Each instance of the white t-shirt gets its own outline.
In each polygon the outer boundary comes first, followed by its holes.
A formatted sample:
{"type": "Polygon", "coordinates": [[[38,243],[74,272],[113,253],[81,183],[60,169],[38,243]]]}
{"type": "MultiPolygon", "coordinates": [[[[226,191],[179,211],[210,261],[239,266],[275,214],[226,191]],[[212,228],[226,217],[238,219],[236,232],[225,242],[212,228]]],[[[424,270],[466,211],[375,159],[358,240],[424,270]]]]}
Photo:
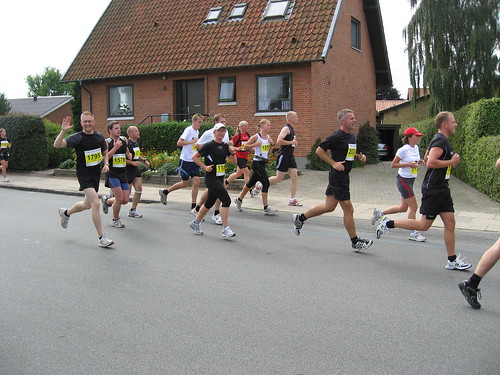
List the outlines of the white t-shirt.
{"type": "MultiPolygon", "coordinates": [[[[180,159],[185,160],[183,161],[193,162],[192,157],[197,150],[194,142],[193,144],[183,145],[181,152],[180,159]]],[[[186,127],[183,132],[179,139],[186,141],[191,141],[198,138],[199,132],[200,131],[196,130],[191,126],[186,127]]]]}
{"type": "MultiPolygon", "coordinates": [[[[397,150],[396,155],[398,157],[401,159],[401,163],[419,162],[421,160],[419,147],[417,144],[413,147],[407,144],[397,150]]],[[[399,168],[398,172],[401,177],[406,178],[416,178],[418,173],[418,167],[414,168],[406,167],[402,167],[404,168],[399,168]]]]}
{"type": "MultiPolygon", "coordinates": [[[[199,145],[203,145],[213,140],[214,140],[214,133],[213,128],[210,129],[204,132],[200,138],[197,143],[199,145]]],[[[223,139],[223,143],[229,143],[230,139],[229,140],[229,136],[227,129],[223,139]]]]}

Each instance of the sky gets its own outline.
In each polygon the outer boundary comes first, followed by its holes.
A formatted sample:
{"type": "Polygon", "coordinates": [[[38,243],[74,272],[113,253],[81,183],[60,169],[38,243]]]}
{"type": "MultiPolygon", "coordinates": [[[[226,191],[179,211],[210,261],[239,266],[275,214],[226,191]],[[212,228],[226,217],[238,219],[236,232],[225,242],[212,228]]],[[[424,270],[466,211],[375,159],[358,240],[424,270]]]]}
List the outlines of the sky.
{"type": "MultiPolygon", "coordinates": [[[[111,0],[88,0],[82,1],[60,0],[24,0],[10,1],[1,1],[0,12],[1,55],[0,60],[0,93],[4,93],[8,99],[27,97],[28,86],[25,80],[28,75],[42,74],[46,66],[56,68],[64,75],[88,37],[97,22],[109,4],[111,0]]],[[[409,85],[408,68],[402,31],[411,17],[410,0],[379,0],[381,7],[386,40],[394,85],[405,99],[409,85]]]]}

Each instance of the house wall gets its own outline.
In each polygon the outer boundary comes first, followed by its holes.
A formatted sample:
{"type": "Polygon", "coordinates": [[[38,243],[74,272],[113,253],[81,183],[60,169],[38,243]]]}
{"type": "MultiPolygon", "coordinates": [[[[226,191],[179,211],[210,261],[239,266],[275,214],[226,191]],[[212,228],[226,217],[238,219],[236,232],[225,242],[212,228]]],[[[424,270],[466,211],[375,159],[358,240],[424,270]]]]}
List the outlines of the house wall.
{"type": "Polygon", "coordinates": [[[67,103],[64,105],[52,112],[50,114],[43,118],[43,120],[48,120],[54,123],[56,123],[61,124],[64,117],[69,116],[71,117],[72,115],[71,103],[67,103]]]}
{"type": "Polygon", "coordinates": [[[367,120],[374,128],[376,123],[376,78],[372,52],[362,1],[344,1],[341,10],[331,45],[334,47],[329,50],[325,63],[313,63],[312,68],[312,79],[314,83],[312,94],[313,107],[319,109],[312,116],[312,126],[310,130],[310,136],[315,138],[320,137],[322,139],[340,128],[336,118],[337,112],[347,107],[354,111],[358,126],[363,125],[367,120]],[[361,47],[359,51],[351,47],[351,16],[360,21],[361,31],[361,47]]]}
{"type": "Polygon", "coordinates": [[[404,104],[396,107],[385,110],[382,115],[380,120],[381,124],[396,124],[404,126],[428,118],[427,109],[428,97],[418,99],[415,108],[410,101],[404,104]]]}

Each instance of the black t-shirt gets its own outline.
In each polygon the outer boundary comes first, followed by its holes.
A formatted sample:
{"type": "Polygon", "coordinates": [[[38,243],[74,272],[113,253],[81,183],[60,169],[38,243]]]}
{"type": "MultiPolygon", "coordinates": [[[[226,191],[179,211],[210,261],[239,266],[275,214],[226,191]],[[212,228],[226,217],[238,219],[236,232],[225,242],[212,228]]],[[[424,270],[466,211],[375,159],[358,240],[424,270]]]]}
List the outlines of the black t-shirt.
{"type": "MultiPolygon", "coordinates": [[[[278,155],[293,155],[294,149],[296,148],[291,145],[282,145],[278,151],[278,155]]],[[[289,134],[283,138],[285,139],[283,140],[289,141],[293,141],[296,135],[294,129],[290,124],[286,124],[285,126],[289,128],[289,134]]]]}
{"type": "Polygon", "coordinates": [[[107,149],[107,144],[102,134],[96,131],[91,134],[87,134],[81,131],[68,136],[65,140],[68,148],[74,148],[77,158],[77,174],[85,173],[87,170],[90,175],[94,175],[98,170],[100,172],[103,154],[107,149]]]}
{"type": "MultiPolygon", "coordinates": [[[[120,178],[124,178],[126,175],[126,161],[127,141],[125,137],[120,136],[120,140],[122,141],[122,145],[120,147],[109,159],[109,170],[108,177],[120,178]]],[[[108,144],[108,151],[114,147],[114,141],[112,138],[108,138],[106,141],[108,144]]]]}
{"type": "MultiPolygon", "coordinates": [[[[445,167],[436,169],[428,168],[423,181],[422,185],[422,189],[428,189],[437,188],[448,187],[448,183],[451,173],[451,167],[445,167]]],[[[432,139],[429,145],[428,149],[430,150],[434,147],[440,147],[443,151],[442,155],[439,158],[439,160],[450,160],[454,154],[452,147],[447,137],[440,133],[437,133],[432,139]]]]}
{"type": "Polygon", "coordinates": [[[214,164],[214,166],[211,172],[206,172],[206,177],[223,177],[225,174],[225,165],[227,156],[231,155],[228,145],[225,143],[218,143],[214,141],[211,141],[207,143],[198,151],[201,156],[205,157],[205,165],[209,166],[214,164]]]}
{"type": "MultiPolygon", "coordinates": [[[[140,152],[140,148],[138,143],[133,141],[129,139],[128,142],[128,148],[130,152],[132,155],[132,161],[139,161],[140,152]]],[[[127,164],[127,169],[133,170],[134,169],[139,168],[135,166],[130,164],[127,164]]]]}
{"type": "Polygon", "coordinates": [[[344,171],[338,171],[332,167],[330,170],[330,174],[339,175],[347,175],[351,171],[353,162],[356,154],[356,136],[352,133],[347,133],[342,130],[338,130],[327,137],[319,146],[325,151],[330,150],[330,157],[336,162],[345,161],[344,166],[344,171]]]}

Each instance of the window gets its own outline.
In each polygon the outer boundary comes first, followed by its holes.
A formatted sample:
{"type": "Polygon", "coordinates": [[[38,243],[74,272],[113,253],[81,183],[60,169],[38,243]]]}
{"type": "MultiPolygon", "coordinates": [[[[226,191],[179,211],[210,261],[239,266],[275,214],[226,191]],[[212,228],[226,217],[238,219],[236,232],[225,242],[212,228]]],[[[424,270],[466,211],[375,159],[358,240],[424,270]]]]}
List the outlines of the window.
{"type": "Polygon", "coordinates": [[[361,48],[360,23],[359,21],[354,18],[351,18],[351,46],[359,51],[361,48]]]}
{"type": "Polygon", "coordinates": [[[257,112],[268,111],[274,111],[279,112],[292,110],[291,74],[281,74],[279,75],[269,75],[257,76],[257,112]]]}
{"type": "Polygon", "coordinates": [[[219,98],[219,102],[234,102],[236,101],[236,97],[235,84],[236,78],[234,77],[222,77],[220,79],[219,98]]]}
{"type": "Polygon", "coordinates": [[[204,22],[208,23],[213,22],[217,22],[221,14],[223,8],[221,7],[215,7],[210,9],[208,14],[204,22]]]}
{"type": "Polygon", "coordinates": [[[284,0],[269,0],[269,2],[264,13],[263,19],[272,18],[284,18],[286,14],[287,16],[287,11],[289,7],[290,0],[282,1],[284,0]]]}
{"type": "Polygon", "coordinates": [[[132,84],[128,86],[116,86],[108,88],[109,98],[109,113],[110,117],[129,117],[134,115],[133,106],[133,89],[132,84]]]}
{"type": "Polygon", "coordinates": [[[241,3],[243,4],[235,4],[229,18],[232,19],[239,19],[243,18],[247,8],[247,4],[245,3],[241,3]]]}

